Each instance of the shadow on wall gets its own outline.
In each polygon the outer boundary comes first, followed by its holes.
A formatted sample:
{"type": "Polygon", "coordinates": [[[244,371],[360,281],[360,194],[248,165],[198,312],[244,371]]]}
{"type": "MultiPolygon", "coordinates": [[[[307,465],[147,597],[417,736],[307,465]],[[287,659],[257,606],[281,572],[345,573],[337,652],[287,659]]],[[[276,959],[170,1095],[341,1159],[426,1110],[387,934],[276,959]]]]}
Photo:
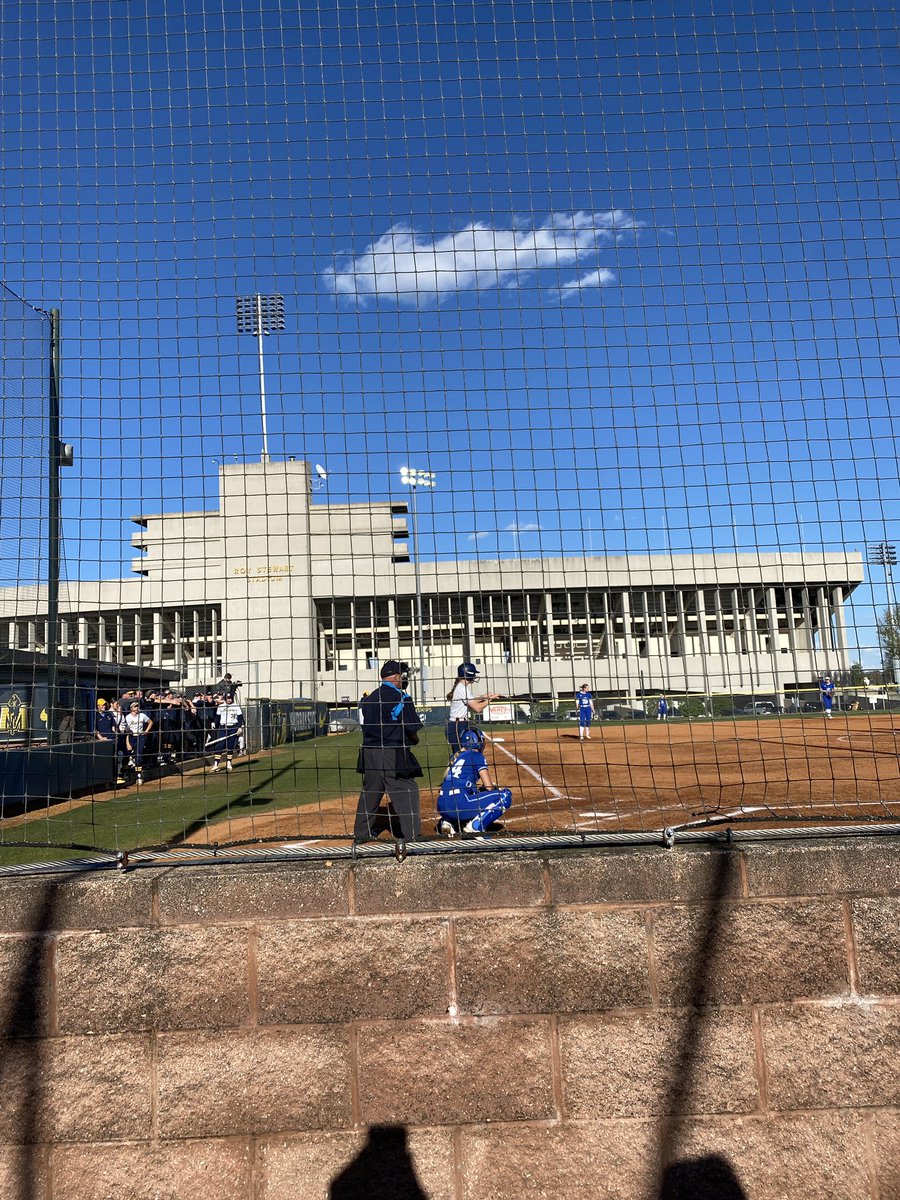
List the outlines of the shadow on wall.
{"type": "Polygon", "coordinates": [[[20,1144],[14,1151],[16,1158],[11,1174],[16,1183],[16,1191],[8,1200],[37,1200],[40,1187],[40,1132],[42,1035],[48,999],[49,982],[47,933],[55,927],[57,887],[51,884],[43,889],[36,904],[30,938],[23,943],[22,957],[9,973],[6,982],[9,997],[0,1027],[0,1091],[6,1097],[12,1125],[17,1131],[20,1144]]]}
{"type": "Polygon", "coordinates": [[[729,894],[739,893],[738,880],[739,868],[737,855],[725,851],[715,858],[709,898],[696,940],[693,955],[685,964],[688,984],[687,1013],[673,1059],[671,1082],[664,1110],[668,1115],[661,1125],[659,1159],[663,1172],[657,1200],[749,1200],[729,1161],[720,1155],[681,1159],[677,1158],[680,1118],[690,1112],[690,1100],[694,1088],[699,1047],[707,1008],[714,1000],[710,986],[715,979],[723,946],[723,904],[729,894]]]}
{"type": "Polygon", "coordinates": [[[406,1128],[401,1125],[371,1126],[366,1144],[356,1157],[334,1180],[329,1191],[330,1200],[429,1200],[418,1180],[408,1148],[406,1128]]]}
{"type": "Polygon", "coordinates": [[[659,1194],[659,1200],[749,1200],[728,1160],[717,1154],[701,1158],[684,1160],[667,1166],[664,1172],[659,1194]]]}

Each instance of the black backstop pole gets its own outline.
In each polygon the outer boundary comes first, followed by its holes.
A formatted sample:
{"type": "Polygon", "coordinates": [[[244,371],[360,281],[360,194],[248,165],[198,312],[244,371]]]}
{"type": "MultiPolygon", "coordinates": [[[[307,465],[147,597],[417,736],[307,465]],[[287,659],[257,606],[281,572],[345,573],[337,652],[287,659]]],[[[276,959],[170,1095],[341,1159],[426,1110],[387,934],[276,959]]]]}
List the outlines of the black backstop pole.
{"type": "Polygon", "coordinates": [[[47,629],[46,646],[48,660],[47,679],[47,723],[48,743],[52,745],[57,739],[58,662],[59,652],[59,600],[61,524],[60,519],[60,469],[61,463],[59,382],[60,360],[60,310],[50,309],[51,334],[49,387],[48,438],[49,445],[47,629]]]}

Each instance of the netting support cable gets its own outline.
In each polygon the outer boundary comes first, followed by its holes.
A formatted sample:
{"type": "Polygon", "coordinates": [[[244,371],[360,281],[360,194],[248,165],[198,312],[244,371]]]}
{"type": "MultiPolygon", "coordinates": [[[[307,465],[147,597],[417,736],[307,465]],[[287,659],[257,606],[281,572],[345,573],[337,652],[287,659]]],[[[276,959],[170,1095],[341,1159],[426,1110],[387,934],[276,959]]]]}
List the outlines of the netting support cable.
{"type": "MultiPolygon", "coordinates": [[[[772,829],[743,829],[732,826],[697,828],[685,827],[651,831],[538,835],[499,839],[475,838],[452,842],[441,839],[406,844],[408,858],[449,857],[472,854],[506,854],[559,851],[665,847],[671,849],[702,845],[730,849],[745,845],[790,841],[831,841],[850,838],[900,837],[900,823],[874,823],[865,825],[817,826],[804,827],[795,825],[772,829]]],[[[98,857],[0,867],[0,877],[39,874],[72,874],[111,869],[123,874],[135,868],[256,864],[265,863],[350,861],[355,863],[395,858],[394,843],[308,846],[244,846],[224,850],[220,844],[209,847],[110,852],[98,857]]]]}

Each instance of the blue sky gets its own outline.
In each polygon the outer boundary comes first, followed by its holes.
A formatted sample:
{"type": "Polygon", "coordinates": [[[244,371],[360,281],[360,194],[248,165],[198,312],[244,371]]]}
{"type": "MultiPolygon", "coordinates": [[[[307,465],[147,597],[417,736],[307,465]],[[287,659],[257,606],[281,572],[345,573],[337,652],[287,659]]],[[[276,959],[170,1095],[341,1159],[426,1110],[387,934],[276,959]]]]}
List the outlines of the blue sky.
{"type": "Polygon", "coordinates": [[[309,3],[305,0],[66,0],[49,6],[26,0],[0,8],[0,126],[4,140],[2,280],[36,306],[63,309],[63,434],[78,445],[78,469],[65,476],[69,576],[114,577],[127,568],[131,513],[214,505],[217,461],[261,453],[254,340],[235,335],[234,296],[261,290],[285,294],[287,331],[267,341],[270,451],[324,462],[330,473],[325,499],[401,498],[400,464],[437,471],[441,490],[420,500],[423,554],[444,558],[591,551],[849,547],[900,535],[896,428],[898,352],[896,261],[900,215],[896,153],[897,12],[889,3],[675,2],[309,3]]]}

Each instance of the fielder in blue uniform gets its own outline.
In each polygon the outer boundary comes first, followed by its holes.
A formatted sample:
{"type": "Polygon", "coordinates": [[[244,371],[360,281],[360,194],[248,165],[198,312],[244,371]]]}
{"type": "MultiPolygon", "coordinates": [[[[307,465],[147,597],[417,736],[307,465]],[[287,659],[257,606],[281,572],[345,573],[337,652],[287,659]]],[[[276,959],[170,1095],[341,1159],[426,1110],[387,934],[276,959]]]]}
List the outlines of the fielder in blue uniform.
{"type": "Polygon", "coordinates": [[[460,833],[482,833],[511,806],[511,790],[496,787],[491,780],[486,758],[483,753],[484,737],[478,729],[467,729],[460,736],[461,749],[451,762],[441,786],[437,801],[438,816],[437,833],[451,837],[460,833]]]}
{"type": "Polygon", "coordinates": [[[658,711],[658,715],[657,719],[664,721],[668,719],[669,709],[667,700],[665,696],[661,694],[659,697],[657,707],[658,711]]]}
{"type": "Polygon", "coordinates": [[[579,739],[590,739],[590,727],[594,716],[593,697],[588,684],[584,683],[575,695],[579,724],[579,739]]]}
{"type": "Polygon", "coordinates": [[[830,676],[826,675],[820,682],[819,686],[824,710],[828,719],[832,718],[832,709],[835,692],[835,685],[830,676]]]}

